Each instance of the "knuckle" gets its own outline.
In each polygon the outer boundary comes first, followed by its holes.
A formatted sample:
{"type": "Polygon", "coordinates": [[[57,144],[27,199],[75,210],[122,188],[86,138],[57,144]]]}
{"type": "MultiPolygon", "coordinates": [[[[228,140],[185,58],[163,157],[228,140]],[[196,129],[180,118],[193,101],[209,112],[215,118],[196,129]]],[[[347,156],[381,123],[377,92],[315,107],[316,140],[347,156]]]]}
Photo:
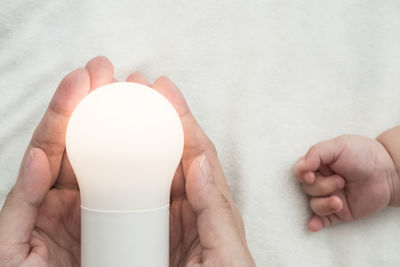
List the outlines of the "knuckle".
{"type": "Polygon", "coordinates": [[[208,138],[208,145],[210,149],[214,155],[218,155],[217,150],[215,144],[211,141],[212,140],[208,138]]]}
{"type": "Polygon", "coordinates": [[[220,211],[226,212],[232,215],[232,209],[231,204],[227,198],[219,191],[217,197],[216,195],[215,204],[217,206],[220,211]]]}
{"type": "Polygon", "coordinates": [[[335,138],[339,140],[344,140],[349,139],[354,137],[354,135],[348,134],[341,134],[343,135],[339,135],[339,136],[335,138]]]}
{"type": "Polygon", "coordinates": [[[347,135],[343,135],[336,137],[338,138],[333,139],[334,144],[338,151],[343,151],[349,144],[353,143],[354,139],[355,136],[353,135],[345,134],[347,135]]]}
{"type": "Polygon", "coordinates": [[[208,152],[211,152],[212,155],[217,156],[218,156],[216,147],[210,138],[209,138],[204,134],[203,136],[199,137],[197,146],[192,149],[196,151],[197,151],[198,154],[204,154],[208,152]]]}
{"type": "Polygon", "coordinates": [[[65,150],[65,143],[51,140],[47,140],[43,138],[42,133],[38,132],[37,134],[35,130],[35,132],[34,136],[31,141],[31,146],[34,147],[38,148],[46,152],[46,154],[50,155],[51,156],[55,156],[63,154],[65,150]]]}
{"type": "Polygon", "coordinates": [[[12,204],[17,197],[16,189],[15,188],[15,184],[8,193],[7,193],[5,205],[12,205],[12,204]]]}
{"type": "Polygon", "coordinates": [[[346,141],[347,139],[348,141],[349,135],[345,134],[343,135],[341,135],[333,139],[333,140],[335,144],[335,145],[339,145],[345,143],[346,141]]]}
{"type": "Polygon", "coordinates": [[[314,154],[318,148],[318,145],[319,143],[312,145],[309,149],[307,153],[307,155],[314,154]]]}
{"type": "Polygon", "coordinates": [[[16,189],[17,185],[15,184],[7,194],[3,207],[4,209],[5,207],[13,209],[18,206],[18,204],[23,198],[23,196],[20,191],[16,189]]]}
{"type": "Polygon", "coordinates": [[[356,136],[348,134],[344,134],[342,135],[341,135],[333,139],[333,140],[335,143],[335,145],[340,146],[345,145],[347,143],[352,141],[352,139],[356,136]]]}
{"type": "Polygon", "coordinates": [[[324,141],[320,142],[319,142],[311,146],[306,154],[306,158],[310,159],[311,158],[318,156],[321,145],[324,141]]]}
{"type": "Polygon", "coordinates": [[[229,211],[231,207],[229,202],[226,197],[221,194],[220,195],[218,199],[219,206],[223,209],[229,209],[229,211]]]}

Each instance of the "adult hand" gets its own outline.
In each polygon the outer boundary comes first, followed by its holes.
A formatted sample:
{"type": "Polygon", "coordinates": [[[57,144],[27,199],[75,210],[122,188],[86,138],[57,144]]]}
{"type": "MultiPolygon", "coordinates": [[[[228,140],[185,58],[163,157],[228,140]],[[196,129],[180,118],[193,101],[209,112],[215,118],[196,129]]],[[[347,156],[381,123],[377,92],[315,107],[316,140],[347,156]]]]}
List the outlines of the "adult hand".
{"type": "Polygon", "coordinates": [[[194,118],[183,96],[175,84],[166,77],[160,77],[152,85],[139,73],[132,73],[126,81],[141,83],[151,87],[163,95],[172,103],[179,115],[182,123],[185,137],[183,156],[172,182],[170,210],[170,266],[217,266],[222,267],[227,266],[232,267],[256,266],[248,249],[241,217],[230,195],[221,165],[218,159],[216,150],[213,144],[200,127],[194,118]]]}
{"type": "Polygon", "coordinates": [[[68,74],[60,83],[52,99],[46,112],[34,133],[21,164],[20,171],[16,183],[7,197],[0,213],[0,266],[10,267],[19,266],[61,266],[65,267],[74,266],[80,266],[80,197],[76,178],[72,170],[65,152],[65,134],[68,121],[74,108],[84,96],[96,88],[109,83],[113,81],[113,67],[110,61],[103,57],[96,57],[87,63],[86,68],[80,68],[68,74]]]}
{"type": "MultiPolygon", "coordinates": [[[[80,205],[79,190],[76,179],[65,152],[65,131],[71,113],[80,100],[91,91],[113,81],[113,67],[110,61],[103,57],[97,57],[88,62],[85,68],[77,69],[66,76],[60,84],[45,114],[35,132],[22,162],[17,182],[9,194],[0,213],[0,266],[80,266],[80,205]]],[[[182,161],[174,178],[171,193],[171,245],[171,266],[254,266],[254,262],[248,250],[245,238],[243,225],[239,214],[232,200],[218,159],[214,147],[192,116],[186,103],[176,86],[166,77],[161,77],[152,85],[146,81],[140,73],[134,73],[128,77],[128,81],[141,83],[152,87],[166,97],[175,107],[181,118],[185,134],[185,144],[182,161]]]]}

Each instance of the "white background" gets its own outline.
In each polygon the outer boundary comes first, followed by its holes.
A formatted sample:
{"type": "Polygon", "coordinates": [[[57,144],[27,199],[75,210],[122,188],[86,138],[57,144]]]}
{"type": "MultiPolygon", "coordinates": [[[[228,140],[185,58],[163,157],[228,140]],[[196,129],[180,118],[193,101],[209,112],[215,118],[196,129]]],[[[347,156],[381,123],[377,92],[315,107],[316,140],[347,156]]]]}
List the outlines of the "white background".
{"type": "Polygon", "coordinates": [[[301,191],[292,174],[293,163],[315,142],[346,133],[351,133],[374,137],[386,129],[400,123],[400,1],[334,1],[310,0],[298,1],[147,1],[41,1],[1,0],[0,5],[0,190],[3,198],[14,182],[24,150],[57,85],[64,75],[100,54],[109,57],[114,64],[117,79],[124,79],[130,72],[141,70],[150,81],[163,74],[170,76],[182,90],[197,119],[216,145],[234,198],[244,218],[250,248],[259,266],[400,266],[400,210],[392,208],[355,223],[342,224],[315,234],[308,231],[306,225],[311,214],[307,207],[307,199],[301,191]]]}

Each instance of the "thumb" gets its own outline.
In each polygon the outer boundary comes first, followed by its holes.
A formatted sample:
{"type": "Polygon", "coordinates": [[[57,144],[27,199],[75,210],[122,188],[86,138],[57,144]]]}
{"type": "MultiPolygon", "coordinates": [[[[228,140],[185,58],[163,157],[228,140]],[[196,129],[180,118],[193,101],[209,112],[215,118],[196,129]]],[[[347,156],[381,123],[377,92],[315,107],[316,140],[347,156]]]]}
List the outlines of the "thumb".
{"type": "Polygon", "coordinates": [[[217,187],[207,159],[205,155],[201,155],[192,161],[187,177],[186,184],[187,197],[193,209],[197,216],[197,223],[200,241],[203,248],[208,249],[219,249],[234,248],[235,244],[242,245],[242,240],[231,209],[231,205],[222,192],[217,187]]]}
{"type": "Polygon", "coordinates": [[[40,206],[48,191],[51,185],[51,177],[50,168],[47,156],[40,148],[32,148],[27,154],[21,165],[21,171],[16,183],[8,195],[0,212],[0,244],[6,240],[7,245],[14,244],[20,244],[27,243],[30,238],[40,206]]]}
{"type": "Polygon", "coordinates": [[[316,177],[313,172],[317,171],[321,172],[324,176],[328,176],[332,174],[330,170],[327,166],[331,165],[339,158],[341,153],[343,149],[340,138],[335,138],[333,139],[327,140],[314,145],[310,148],[304,157],[302,157],[296,162],[294,170],[296,178],[301,182],[305,182],[311,184],[315,181],[316,177]]]}

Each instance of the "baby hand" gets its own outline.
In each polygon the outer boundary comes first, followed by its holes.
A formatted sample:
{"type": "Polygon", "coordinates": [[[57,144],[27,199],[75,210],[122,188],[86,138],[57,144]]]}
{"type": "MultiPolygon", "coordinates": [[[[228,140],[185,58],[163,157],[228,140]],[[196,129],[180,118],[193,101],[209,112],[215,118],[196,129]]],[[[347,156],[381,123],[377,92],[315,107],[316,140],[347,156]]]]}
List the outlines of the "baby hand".
{"type": "Polygon", "coordinates": [[[303,189],[310,197],[310,206],[314,214],[309,223],[310,231],[318,231],[325,227],[345,221],[353,221],[378,211],[391,204],[398,187],[398,175],[393,160],[383,145],[376,140],[358,136],[345,135],[329,140],[321,142],[311,147],[307,153],[297,161],[294,170],[297,180],[302,183],[303,189]]]}

